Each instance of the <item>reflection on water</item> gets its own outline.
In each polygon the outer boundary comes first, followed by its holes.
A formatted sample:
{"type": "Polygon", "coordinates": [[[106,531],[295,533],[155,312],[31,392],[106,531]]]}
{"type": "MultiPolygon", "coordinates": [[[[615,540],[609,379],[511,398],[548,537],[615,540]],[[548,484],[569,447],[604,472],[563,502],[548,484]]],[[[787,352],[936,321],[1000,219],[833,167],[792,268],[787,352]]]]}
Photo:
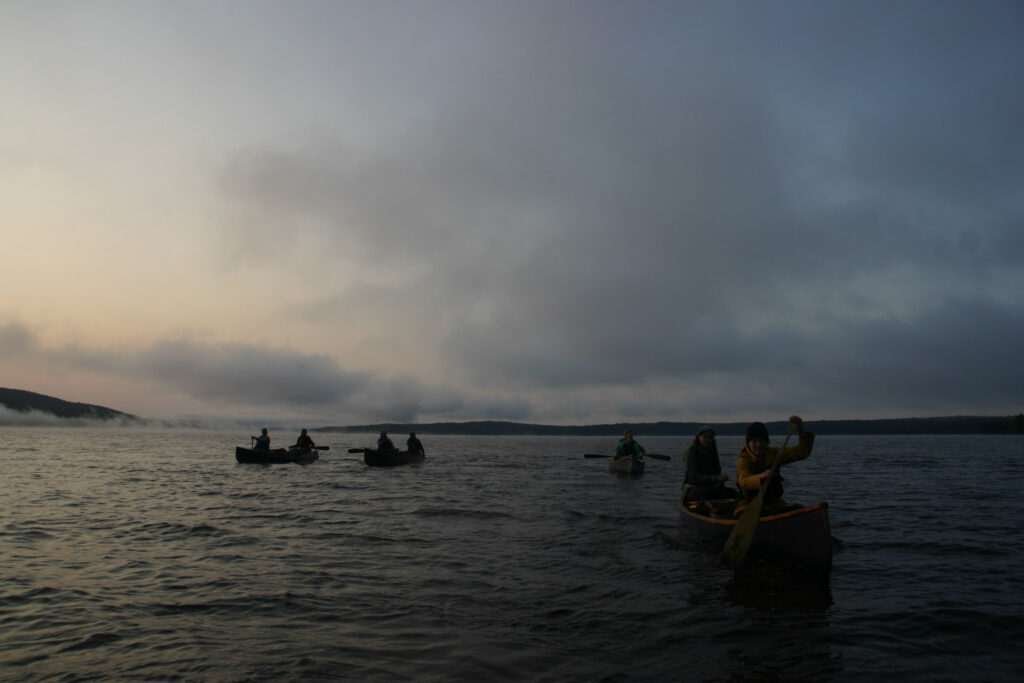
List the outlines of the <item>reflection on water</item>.
{"type": "Polygon", "coordinates": [[[744,609],[751,633],[746,646],[735,651],[742,666],[730,680],[826,681],[834,679],[844,671],[843,658],[829,639],[830,611],[833,601],[828,574],[807,572],[766,562],[751,562],[743,565],[724,586],[725,601],[744,609]]]}
{"type": "Polygon", "coordinates": [[[829,573],[809,572],[764,561],[749,561],[735,571],[734,577],[725,584],[725,595],[732,604],[761,612],[784,613],[800,613],[825,612],[833,603],[829,573]]]}

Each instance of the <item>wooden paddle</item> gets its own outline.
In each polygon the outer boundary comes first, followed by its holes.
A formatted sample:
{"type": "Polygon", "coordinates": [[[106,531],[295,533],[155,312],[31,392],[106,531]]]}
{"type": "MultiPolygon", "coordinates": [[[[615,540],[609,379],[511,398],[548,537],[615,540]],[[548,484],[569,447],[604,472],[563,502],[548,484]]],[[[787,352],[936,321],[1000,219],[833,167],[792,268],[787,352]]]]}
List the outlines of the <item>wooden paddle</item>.
{"type": "MultiPolygon", "coordinates": [[[[643,453],[642,456],[660,460],[670,461],[671,457],[666,455],[650,453],[643,453]]],[[[610,458],[615,456],[599,454],[587,453],[583,455],[586,458],[610,458]]]]}
{"type": "MultiPolygon", "coordinates": [[[[734,527],[721,553],[722,560],[733,569],[738,568],[745,559],[756,532],[764,502],[764,497],[772,477],[762,480],[761,487],[754,499],[744,511],[734,527]]],[[[795,425],[791,424],[782,445],[778,451],[771,469],[773,478],[781,467],[784,451],[791,436],[796,429],[795,425]]]]}

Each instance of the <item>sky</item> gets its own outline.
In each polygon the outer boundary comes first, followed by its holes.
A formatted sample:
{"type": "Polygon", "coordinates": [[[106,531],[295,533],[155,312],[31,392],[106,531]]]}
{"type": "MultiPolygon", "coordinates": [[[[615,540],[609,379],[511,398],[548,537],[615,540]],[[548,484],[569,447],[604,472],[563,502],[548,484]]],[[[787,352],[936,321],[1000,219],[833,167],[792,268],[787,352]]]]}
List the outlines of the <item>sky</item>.
{"type": "Polygon", "coordinates": [[[297,421],[309,426],[492,419],[564,425],[621,422],[851,419],[945,415],[1011,415],[1024,410],[1024,4],[1013,0],[709,1],[276,0],[0,0],[0,385],[108,407],[145,417],[297,421]]]}

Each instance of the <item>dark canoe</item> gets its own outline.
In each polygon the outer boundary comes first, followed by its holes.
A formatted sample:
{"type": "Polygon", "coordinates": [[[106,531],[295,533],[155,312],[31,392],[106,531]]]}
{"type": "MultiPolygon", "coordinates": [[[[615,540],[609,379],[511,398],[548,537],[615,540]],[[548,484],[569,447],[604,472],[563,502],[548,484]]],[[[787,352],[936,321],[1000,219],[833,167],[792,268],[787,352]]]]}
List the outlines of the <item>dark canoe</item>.
{"type": "Polygon", "coordinates": [[[634,475],[642,474],[645,469],[645,462],[642,460],[635,460],[630,457],[619,460],[613,459],[609,460],[609,472],[634,475]]]}
{"type": "Polygon", "coordinates": [[[425,459],[425,455],[421,453],[417,453],[406,451],[385,451],[381,452],[374,449],[364,449],[364,461],[368,466],[377,467],[391,467],[401,465],[423,463],[425,459]]]}
{"type": "MultiPolygon", "coordinates": [[[[807,507],[802,507],[763,517],[759,521],[749,552],[750,557],[762,557],[781,563],[810,569],[827,571],[832,565],[833,544],[828,517],[828,504],[824,502],[807,507]]],[[[683,503],[681,496],[679,502],[682,523],[698,541],[719,553],[722,549],[738,520],[730,513],[736,501],[708,501],[704,503],[683,503]]]]}
{"type": "Polygon", "coordinates": [[[236,447],[236,460],[241,463],[255,463],[268,464],[291,463],[295,462],[302,463],[312,462],[318,459],[319,455],[316,450],[279,449],[265,450],[257,450],[240,447],[236,447]]]}

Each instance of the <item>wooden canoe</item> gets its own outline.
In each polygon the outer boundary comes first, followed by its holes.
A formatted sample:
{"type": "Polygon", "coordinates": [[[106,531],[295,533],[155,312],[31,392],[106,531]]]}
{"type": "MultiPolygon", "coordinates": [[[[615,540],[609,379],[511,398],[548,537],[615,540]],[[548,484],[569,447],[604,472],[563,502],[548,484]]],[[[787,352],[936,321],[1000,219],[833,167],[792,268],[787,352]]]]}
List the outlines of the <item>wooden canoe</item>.
{"type": "Polygon", "coordinates": [[[302,463],[312,462],[318,459],[319,455],[317,450],[279,449],[259,450],[241,447],[236,447],[236,460],[241,463],[253,463],[270,464],[291,463],[295,462],[302,463]]]}
{"type": "Polygon", "coordinates": [[[615,473],[635,475],[642,474],[645,469],[645,463],[642,459],[636,460],[631,457],[627,457],[619,460],[613,459],[609,460],[609,471],[615,473]]]}
{"type": "MultiPolygon", "coordinates": [[[[811,506],[792,509],[776,514],[761,517],[749,552],[751,557],[759,556],[781,563],[816,570],[828,571],[832,565],[833,544],[828,517],[828,504],[824,502],[811,506]]],[[[678,503],[682,524],[701,543],[720,553],[737,521],[730,512],[736,501],[683,502],[681,495],[678,503]]]]}
{"type": "Polygon", "coordinates": [[[364,450],[364,461],[366,465],[374,467],[391,467],[400,465],[424,463],[425,455],[419,452],[399,451],[380,451],[368,448],[364,450]]]}

